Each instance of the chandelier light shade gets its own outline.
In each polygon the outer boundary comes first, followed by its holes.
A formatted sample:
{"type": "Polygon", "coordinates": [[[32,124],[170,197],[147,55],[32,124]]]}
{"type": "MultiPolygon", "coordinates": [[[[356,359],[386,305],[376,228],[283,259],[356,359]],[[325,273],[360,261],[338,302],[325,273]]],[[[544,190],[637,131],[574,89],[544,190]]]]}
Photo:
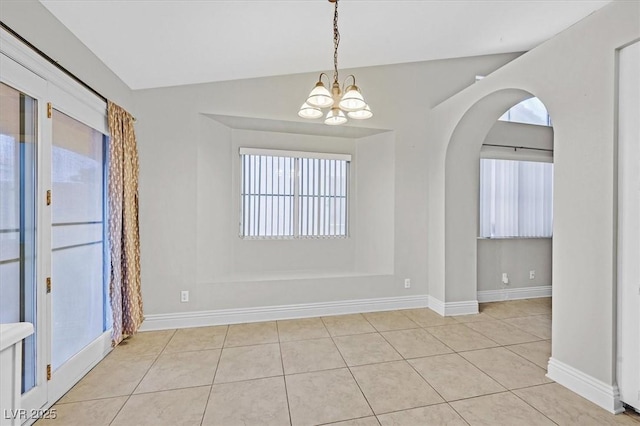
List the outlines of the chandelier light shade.
{"type": "Polygon", "coordinates": [[[361,120],[371,118],[373,115],[368,105],[364,105],[366,106],[362,109],[357,111],[352,111],[347,114],[349,118],[361,120]]]}
{"type": "Polygon", "coordinates": [[[329,0],[334,6],[333,32],[334,36],[334,70],[333,81],[330,92],[322,80],[323,76],[330,80],[326,73],[321,73],[317,83],[310,93],[306,101],[299,110],[298,115],[303,118],[310,119],[317,119],[324,115],[321,109],[330,108],[324,121],[328,125],[341,125],[348,121],[347,117],[359,120],[371,118],[373,114],[370,108],[366,103],[356,83],[355,76],[349,75],[345,81],[350,78],[354,81],[344,90],[345,84],[340,86],[338,72],[338,49],[340,38],[338,27],[338,0],[329,0]]]}
{"type": "Polygon", "coordinates": [[[321,117],[324,115],[320,108],[311,106],[307,103],[305,102],[301,107],[298,113],[299,116],[303,118],[312,119],[316,119],[321,117]]]}
{"type": "Polygon", "coordinates": [[[330,111],[328,112],[325,120],[325,124],[330,125],[340,125],[345,123],[348,121],[344,113],[340,108],[336,107],[332,107],[330,111]]]}
{"type": "Polygon", "coordinates": [[[316,85],[309,95],[309,96],[306,102],[310,106],[318,108],[326,108],[333,105],[333,99],[331,93],[327,90],[322,81],[318,81],[316,85]]]}

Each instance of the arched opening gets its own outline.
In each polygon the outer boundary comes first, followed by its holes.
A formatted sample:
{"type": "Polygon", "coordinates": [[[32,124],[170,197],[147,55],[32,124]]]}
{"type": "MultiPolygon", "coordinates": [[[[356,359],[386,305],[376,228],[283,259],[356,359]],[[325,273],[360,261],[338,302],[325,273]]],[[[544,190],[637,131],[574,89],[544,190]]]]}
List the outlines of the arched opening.
{"type": "MultiPolygon", "coordinates": [[[[509,179],[514,173],[523,180],[520,190],[535,188],[541,182],[527,183],[527,170],[534,170],[535,178],[544,180],[553,159],[553,130],[548,126],[536,126],[502,121],[498,119],[513,107],[534,96],[531,92],[517,89],[503,89],[485,96],[468,109],[456,126],[447,149],[445,179],[445,297],[447,303],[480,301],[481,310],[497,321],[493,324],[470,324],[471,327],[504,345],[524,345],[517,350],[546,354],[531,360],[545,370],[550,353],[551,323],[551,277],[552,259],[551,224],[547,223],[546,230],[532,230],[529,224],[510,223],[501,230],[489,229],[480,222],[480,204],[487,213],[487,205],[496,194],[490,188],[481,196],[481,167],[494,167],[488,172],[493,179],[483,185],[498,185],[506,194],[498,203],[515,203],[512,208],[518,209],[518,186],[510,182],[496,182],[495,179],[509,179]],[[502,166],[508,170],[501,177],[499,172],[502,166]],[[504,303],[505,299],[518,301],[504,303]]],[[[497,220],[518,221],[518,212],[509,211],[508,216],[497,220]]],[[[552,187],[548,181],[545,195],[552,202],[552,187]]],[[[533,221],[547,221],[552,219],[536,217],[533,221]]],[[[538,191],[534,196],[541,196],[543,192],[538,191]]],[[[551,213],[550,205],[545,212],[551,213]]]]}

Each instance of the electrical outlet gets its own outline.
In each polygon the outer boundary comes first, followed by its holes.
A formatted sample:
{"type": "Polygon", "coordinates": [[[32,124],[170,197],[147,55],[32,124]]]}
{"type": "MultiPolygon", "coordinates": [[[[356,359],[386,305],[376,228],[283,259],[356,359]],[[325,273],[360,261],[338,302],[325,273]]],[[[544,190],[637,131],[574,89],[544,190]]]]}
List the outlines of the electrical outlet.
{"type": "Polygon", "coordinates": [[[189,291],[181,291],[181,302],[189,302],[189,291]]]}
{"type": "Polygon", "coordinates": [[[535,270],[530,270],[529,273],[529,279],[531,280],[535,279],[535,270]]]}
{"type": "Polygon", "coordinates": [[[408,278],[407,277],[404,281],[404,287],[405,289],[409,289],[411,286],[411,280],[408,278]]]}
{"type": "Polygon", "coordinates": [[[508,273],[502,273],[502,283],[506,285],[510,284],[509,283],[508,273]]]}

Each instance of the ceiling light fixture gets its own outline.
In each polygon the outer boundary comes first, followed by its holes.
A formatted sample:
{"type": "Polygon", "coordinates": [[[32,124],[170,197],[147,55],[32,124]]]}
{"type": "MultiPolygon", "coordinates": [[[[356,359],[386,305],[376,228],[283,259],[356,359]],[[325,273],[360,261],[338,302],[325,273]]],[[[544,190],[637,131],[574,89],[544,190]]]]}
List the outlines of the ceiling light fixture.
{"type": "Polygon", "coordinates": [[[356,85],[355,75],[348,75],[341,89],[338,74],[338,48],[340,40],[340,34],[338,28],[338,0],[329,0],[329,2],[334,3],[334,17],[333,22],[334,44],[334,71],[332,87],[330,92],[321,80],[324,75],[329,81],[327,74],[321,73],[318,81],[310,93],[306,101],[299,110],[298,115],[303,118],[312,119],[317,119],[324,115],[322,109],[331,107],[328,112],[324,121],[328,125],[341,125],[348,121],[347,117],[354,119],[367,119],[373,116],[371,110],[364,100],[359,88],[356,85]],[[346,83],[349,78],[353,79],[352,84],[344,88],[346,83]]]}

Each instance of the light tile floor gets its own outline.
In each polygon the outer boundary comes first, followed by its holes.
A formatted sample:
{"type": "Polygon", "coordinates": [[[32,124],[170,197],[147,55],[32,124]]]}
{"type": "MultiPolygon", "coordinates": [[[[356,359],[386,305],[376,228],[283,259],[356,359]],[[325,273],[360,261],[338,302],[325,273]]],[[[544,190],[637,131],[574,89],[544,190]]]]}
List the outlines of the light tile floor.
{"type": "Polygon", "coordinates": [[[640,416],[629,413],[614,416],[545,377],[547,363],[551,350],[551,304],[549,299],[526,300],[483,304],[479,315],[444,318],[427,309],[416,309],[294,320],[140,333],[119,345],[56,404],[58,419],[38,422],[40,426],[50,423],[67,426],[80,425],[304,425],[333,424],[346,426],[429,425],[621,425],[640,426],[640,416]]]}

